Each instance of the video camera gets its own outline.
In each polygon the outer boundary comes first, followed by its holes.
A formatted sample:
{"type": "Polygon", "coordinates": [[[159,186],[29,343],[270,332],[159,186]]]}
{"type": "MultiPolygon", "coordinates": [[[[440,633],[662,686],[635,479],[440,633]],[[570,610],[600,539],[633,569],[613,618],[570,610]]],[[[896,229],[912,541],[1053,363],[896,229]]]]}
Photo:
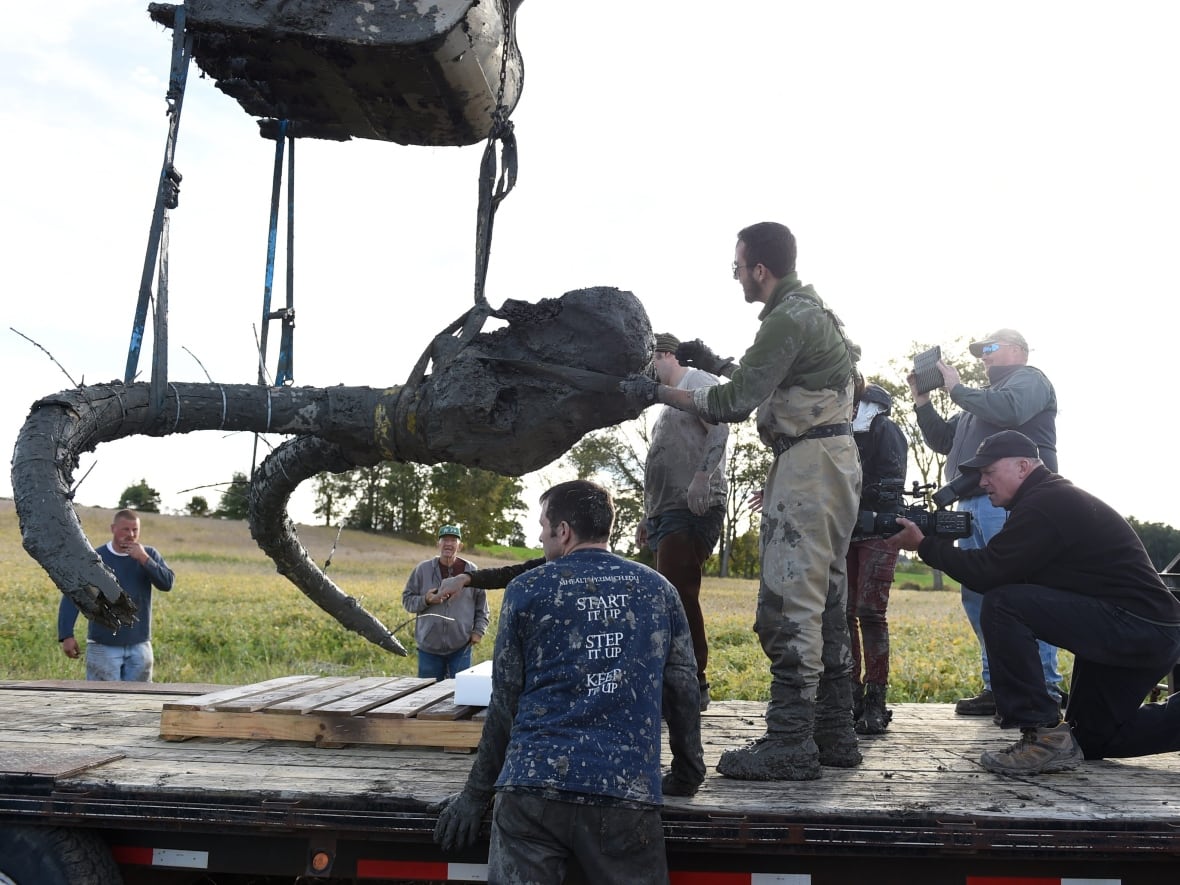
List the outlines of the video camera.
{"type": "Polygon", "coordinates": [[[903,529],[896,521],[899,516],[909,519],[926,535],[953,539],[969,537],[972,532],[972,517],[970,513],[947,510],[948,505],[978,486],[978,473],[961,474],[951,483],[938,489],[931,494],[934,484],[920,485],[915,479],[910,490],[906,490],[902,479],[886,479],[867,488],[866,495],[874,496],[882,510],[876,511],[860,510],[852,538],[856,540],[872,537],[888,537],[903,529]],[[921,499],[920,503],[905,504],[905,496],[921,499]],[[936,509],[928,509],[927,499],[936,509]]]}

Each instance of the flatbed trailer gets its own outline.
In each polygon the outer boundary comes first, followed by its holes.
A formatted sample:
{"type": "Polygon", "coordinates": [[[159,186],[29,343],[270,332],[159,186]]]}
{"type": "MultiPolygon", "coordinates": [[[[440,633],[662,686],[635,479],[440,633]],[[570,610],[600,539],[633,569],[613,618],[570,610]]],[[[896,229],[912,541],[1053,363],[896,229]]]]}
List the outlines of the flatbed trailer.
{"type": "MultiPolygon", "coordinates": [[[[470,750],[384,745],[354,729],[360,743],[276,739],[295,726],[290,714],[272,728],[245,720],[254,737],[161,736],[165,707],[183,707],[218,687],[201,685],[62,682],[2,682],[0,686],[0,838],[13,832],[98,834],[128,883],[326,882],[331,883],[486,881],[486,836],[468,853],[446,855],[431,841],[438,801],[461,788],[472,761],[470,750]]],[[[721,700],[702,716],[708,778],[695,798],[668,798],[663,815],[673,885],[830,885],[853,882],[985,885],[1072,882],[1108,885],[1174,883],[1180,875],[1180,756],[1171,754],[1132,760],[1087,762],[1074,772],[1025,778],[997,777],[980,768],[978,755],[1013,738],[986,718],[958,718],[947,704],[896,704],[889,732],[862,740],[865,762],[854,770],[825,769],[822,780],[801,783],[733,781],[712,770],[721,752],[761,734],[764,704],[721,700]]],[[[194,729],[215,734],[222,725],[196,717],[194,729]]]]}

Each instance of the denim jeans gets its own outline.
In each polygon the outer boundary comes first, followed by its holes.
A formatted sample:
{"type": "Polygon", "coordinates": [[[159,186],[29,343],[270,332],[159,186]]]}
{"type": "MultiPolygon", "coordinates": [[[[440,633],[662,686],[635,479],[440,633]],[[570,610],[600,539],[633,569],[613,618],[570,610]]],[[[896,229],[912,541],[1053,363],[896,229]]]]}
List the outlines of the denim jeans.
{"type": "Polygon", "coordinates": [[[86,675],[87,680],[96,681],[129,681],[148,682],[152,681],[154,657],[151,641],[125,646],[109,646],[88,639],[85,652],[86,675]]]}
{"type": "Polygon", "coordinates": [[[441,655],[418,650],[418,677],[423,678],[431,678],[438,680],[454,678],[457,672],[471,668],[472,646],[469,644],[456,651],[445,655],[441,655]]]}
{"type": "MultiPolygon", "coordinates": [[[[959,511],[971,513],[972,519],[972,536],[958,540],[959,549],[983,549],[987,544],[1002,528],[1007,516],[1007,510],[992,505],[986,494],[960,500],[957,507],[959,511]]],[[[990,690],[992,686],[988,653],[981,626],[981,609],[984,595],[962,585],[961,590],[962,605],[981,648],[981,670],[984,689],[990,690]]],[[[1051,698],[1058,699],[1061,676],[1057,668],[1058,648],[1042,641],[1037,645],[1047,692],[1051,698]]]]}

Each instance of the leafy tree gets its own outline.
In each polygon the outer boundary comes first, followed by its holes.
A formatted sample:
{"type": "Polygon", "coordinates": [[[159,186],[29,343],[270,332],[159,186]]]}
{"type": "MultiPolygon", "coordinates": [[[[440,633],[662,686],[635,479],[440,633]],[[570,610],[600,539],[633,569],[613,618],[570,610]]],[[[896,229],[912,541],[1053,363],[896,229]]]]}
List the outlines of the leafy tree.
{"type": "Polygon", "coordinates": [[[330,526],[335,522],[337,517],[343,514],[351,500],[354,485],[353,470],[342,473],[321,472],[314,479],[314,514],[323,517],[325,526],[330,526]]]}
{"type": "Polygon", "coordinates": [[[754,579],[760,577],[760,531],[758,527],[752,525],[747,531],[734,539],[729,547],[728,558],[729,576],[750,579],[754,579]]]}
{"type": "Polygon", "coordinates": [[[248,518],[249,513],[248,500],[248,480],[246,474],[241,472],[234,472],[231,483],[222,494],[217,508],[213,515],[223,518],[241,520],[248,518]]]}
{"type": "Polygon", "coordinates": [[[465,544],[470,547],[495,543],[504,543],[521,532],[519,521],[526,509],[521,496],[523,489],[523,480],[453,463],[444,463],[430,467],[430,488],[428,499],[430,508],[439,523],[455,523],[462,526],[465,544]]]}
{"type": "Polygon", "coordinates": [[[205,497],[201,496],[194,496],[186,506],[186,511],[190,517],[204,517],[209,515],[209,506],[205,497]]]}
{"type": "Polygon", "coordinates": [[[718,560],[718,573],[720,577],[738,576],[751,577],[759,575],[758,542],[759,517],[748,509],[747,501],[752,493],[762,489],[773,462],[773,454],[758,437],[754,419],[731,425],[727,457],[726,472],[728,486],[725,517],[718,560]],[[754,537],[753,556],[753,574],[746,574],[750,569],[744,564],[739,567],[732,562],[739,540],[752,532],[754,537]]]}
{"type": "Polygon", "coordinates": [[[119,500],[118,509],[130,509],[145,512],[158,513],[161,500],[159,492],[148,485],[146,479],[142,479],[137,483],[127,487],[123,492],[119,500]]]}
{"type": "Polygon", "coordinates": [[[431,484],[431,471],[429,467],[415,463],[390,463],[386,472],[386,480],[381,492],[389,522],[387,530],[407,538],[428,538],[437,527],[426,525],[426,500],[431,484]]]}
{"type": "Polygon", "coordinates": [[[1127,520],[1142,542],[1156,570],[1161,572],[1180,552],[1180,530],[1159,522],[1141,523],[1132,516],[1127,520]]]}
{"type": "Polygon", "coordinates": [[[389,461],[375,465],[361,468],[348,472],[352,482],[351,493],[357,500],[345,521],[347,527],[372,532],[389,531],[390,521],[389,505],[382,493],[392,465],[389,461]]]}
{"type": "Polygon", "coordinates": [[[597,482],[610,490],[616,507],[616,516],[610,541],[612,549],[634,551],[633,541],[636,528],[644,515],[644,500],[643,487],[646,456],[651,436],[644,416],[636,420],[588,434],[567,453],[566,459],[575,471],[577,478],[597,482]]]}

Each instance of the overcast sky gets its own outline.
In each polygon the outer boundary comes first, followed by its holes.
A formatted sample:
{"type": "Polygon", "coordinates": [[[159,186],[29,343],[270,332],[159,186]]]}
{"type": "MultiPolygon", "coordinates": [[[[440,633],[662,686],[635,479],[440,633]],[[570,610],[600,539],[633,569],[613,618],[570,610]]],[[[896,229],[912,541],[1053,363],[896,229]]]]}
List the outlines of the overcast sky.
{"type": "MultiPolygon", "coordinates": [[[[626,11],[597,14],[565,0],[527,0],[517,18],[526,82],[514,120],[520,147],[520,182],[498,213],[487,292],[494,306],[509,297],[533,300],[596,284],[630,289],[645,303],[655,330],[704,339],[721,354],[739,356],[756,331],[758,307],[745,304],[730,272],[736,230],[757,220],[781,220],[797,233],[800,275],[842,316],[871,373],[908,354],[912,341],[946,344],[1008,326],[1022,330],[1058,392],[1060,471],[1128,516],[1180,526],[1175,461],[1179,423],[1170,393],[1177,352],[1176,253],[1180,240],[1179,5],[1173,2],[796,2],[789,0],[625,4],[626,11]]],[[[6,169],[0,236],[4,285],[0,438],[10,448],[33,400],[72,385],[45,354],[11,331],[15,328],[48,349],[78,383],[122,379],[166,128],[165,101],[172,32],[150,22],[144,0],[70,0],[12,6],[0,35],[0,117],[6,169]]],[[[428,341],[471,304],[477,174],[482,146],[439,149],[305,140],[297,147],[295,382],[304,386],[401,384],[428,341]]],[[[219,383],[255,382],[254,330],[261,308],[273,146],[239,107],[192,66],[175,161],[184,178],[171,232],[170,377],[182,381],[206,380],[190,351],[219,383]]],[[[125,487],[145,477],[172,510],[201,493],[214,505],[222,488],[191,490],[249,470],[253,438],[206,432],[183,437],[118,441],[82,458],[78,503],[113,506],[125,487]]],[[[309,489],[293,502],[296,521],[312,521],[309,489]]]]}

